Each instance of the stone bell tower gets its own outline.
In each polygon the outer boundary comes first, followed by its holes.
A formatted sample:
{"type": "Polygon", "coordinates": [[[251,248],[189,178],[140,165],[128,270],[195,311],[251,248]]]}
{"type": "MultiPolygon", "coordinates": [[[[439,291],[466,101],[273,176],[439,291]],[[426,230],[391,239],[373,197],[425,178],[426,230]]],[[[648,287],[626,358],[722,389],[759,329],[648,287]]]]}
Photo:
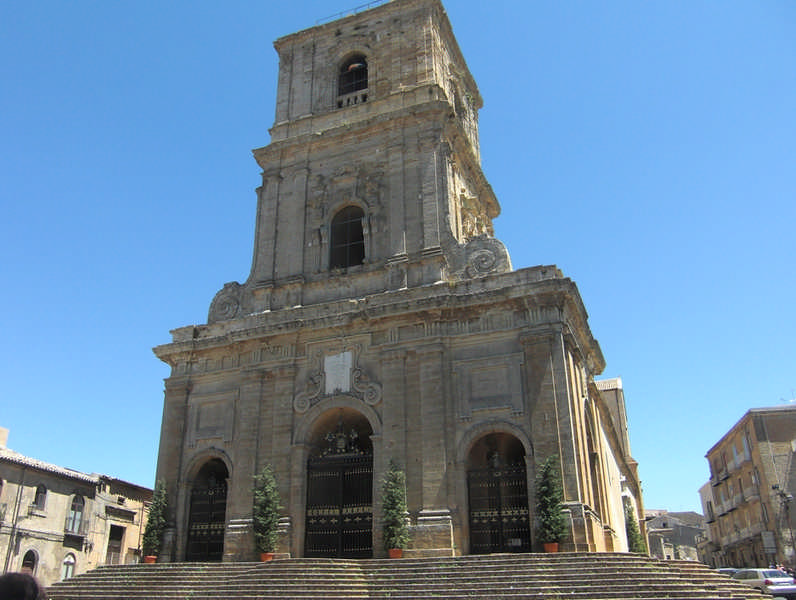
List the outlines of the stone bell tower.
{"type": "Polygon", "coordinates": [[[360,558],[383,556],[380,482],[391,460],[405,470],[412,539],[408,553],[417,556],[536,550],[533,499],[535,466],[552,454],[561,466],[571,529],[567,544],[580,550],[622,549],[624,527],[621,494],[640,494],[631,458],[616,441],[615,424],[592,379],[603,369],[603,356],[588,327],[586,312],[574,283],[552,265],[513,270],[505,246],[494,237],[492,222],[501,209],[479,165],[478,114],[482,101],[439,0],[395,0],[276,40],[280,66],[275,119],[269,144],[253,152],[263,176],[258,190],[253,261],[247,281],[226,283],[211,302],[207,324],[173,329],[171,342],[154,350],[173,369],[166,382],[157,478],[166,482],[171,513],[162,560],[252,560],[252,478],[266,463],[274,468],[284,505],[279,551],[295,556],[360,558]]]}
{"type": "Polygon", "coordinates": [[[477,112],[483,103],[439,2],[394,1],[367,12],[280,38],[275,45],[280,61],[275,125],[271,128],[271,143],[253,153],[264,174],[258,202],[254,257],[250,277],[244,285],[229,285],[214,302],[209,316],[211,322],[246,314],[468,278],[475,274],[511,270],[505,247],[493,237],[492,219],[499,214],[499,205],[480,167],[477,112]]]}

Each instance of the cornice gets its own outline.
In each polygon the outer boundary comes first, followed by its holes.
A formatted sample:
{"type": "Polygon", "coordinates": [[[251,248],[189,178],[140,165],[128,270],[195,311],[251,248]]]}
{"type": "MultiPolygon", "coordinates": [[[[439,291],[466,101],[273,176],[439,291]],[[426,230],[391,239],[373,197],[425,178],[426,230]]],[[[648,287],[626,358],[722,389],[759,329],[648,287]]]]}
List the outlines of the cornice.
{"type": "MultiPolygon", "coordinates": [[[[599,347],[588,329],[585,312],[576,286],[570,279],[564,278],[555,266],[531,268],[469,280],[384,292],[353,299],[347,299],[261,313],[207,325],[172,330],[173,342],[155,347],[154,352],[160,359],[172,364],[200,352],[252,343],[259,339],[324,329],[346,329],[359,323],[370,322],[374,330],[380,320],[400,318],[425,313],[434,321],[442,320],[455,321],[457,312],[467,310],[490,311],[500,306],[512,305],[514,310],[521,307],[538,316],[541,322],[548,322],[552,317],[543,309],[557,306],[554,319],[568,321],[569,328],[582,346],[601,358],[599,347]]],[[[286,350],[290,356],[278,353],[267,357],[269,361],[289,360],[295,351],[286,350]]]]}

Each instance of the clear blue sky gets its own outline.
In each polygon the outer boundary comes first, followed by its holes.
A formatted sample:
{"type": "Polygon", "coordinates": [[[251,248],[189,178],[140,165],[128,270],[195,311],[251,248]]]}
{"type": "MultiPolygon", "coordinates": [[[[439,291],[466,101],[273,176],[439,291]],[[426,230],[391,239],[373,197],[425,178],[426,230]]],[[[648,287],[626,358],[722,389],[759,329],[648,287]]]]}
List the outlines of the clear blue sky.
{"type": "MultiPolygon", "coordinates": [[[[796,396],[796,250],[796,3],[789,1],[447,1],[447,9],[457,38],[486,102],[480,118],[483,167],[503,207],[495,232],[508,245],[515,268],[554,263],[577,283],[608,364],[604,375],[624,378],[634,457],[639,461],[647,508],[699,510],[697,488],[709,478],[704,453],[751,407],[779,405],[796,396]]],[[[9,447],[34,457],[88,472],[102,472],[145,485],[153,485],[166,367],[150,352],[153,346],[168,342],[170,328],[205,322],[210,300],[226,281],[245,281],[250,265],[259,170],[249,151],[268,143],[274,112],[277,59],[271,41],[357,4],[330,0],[191,2],[6,0],[0,4],[0,312],[2,316],[0,425],[11,429],[9,447]]]]}

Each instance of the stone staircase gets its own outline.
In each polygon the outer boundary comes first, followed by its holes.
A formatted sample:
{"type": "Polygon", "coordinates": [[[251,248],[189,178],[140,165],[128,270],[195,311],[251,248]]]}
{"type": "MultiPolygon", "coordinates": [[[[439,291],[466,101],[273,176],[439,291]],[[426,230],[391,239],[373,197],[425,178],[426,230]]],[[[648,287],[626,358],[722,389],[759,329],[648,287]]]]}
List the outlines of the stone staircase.
{"type": "Polygon", "coordinates": [[[50,600],[235,600],[364,598],[401,600],[435,598],[448,600],[482,598],[496,599],[605,600],[631,599],[644,600],[704,600],[761,599],[767,597],[699,563],[663,561],[636,554],[602,553],[562,553],[558,554],[503,554],[459,557],[380,560],[288,559],[262,563],[176,563],[103,567],[52,586],[48,591],[50,600]]]}

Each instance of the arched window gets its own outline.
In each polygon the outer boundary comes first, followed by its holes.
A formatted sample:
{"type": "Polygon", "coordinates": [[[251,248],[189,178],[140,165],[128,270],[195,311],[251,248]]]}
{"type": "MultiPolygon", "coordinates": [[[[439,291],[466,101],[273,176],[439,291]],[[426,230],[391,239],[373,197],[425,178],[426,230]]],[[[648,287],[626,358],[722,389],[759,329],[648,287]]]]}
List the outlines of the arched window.
{"type": "Polygon", "coordinates": [[[37,558],[36,553],[32,550],[28,550],[24,555],[20,571],[24,573],[35,575],[35,573],[37,562],[37,558]]]}
{"type": "Polygon", "coordinates": [[[62,563],[61,576],[61,580],[65,580],[71,578],[74,574],[76,559],[74,554],[70,553],[64,558],[62,563]]]}
{"type": "Polygon", "coordinates": [[[82,521],[85,502],[82,496],[78,495],[75,495],[72,501],[66,522],[66,531],[72,533],[79,533],[82,521]]]}
{"type": "Polygon", "coordinates": [[[47,489],[43,484],[39,484],[36,489],[33,505],[36,509],[44,510],[46,502],[47,493],[47,489]]]}
{"type": "Polygon", "coordinates": [[[355,206],[347,206],[338,212],[331,222],[330,241],[330,269],[346,268],[362,264],[365,258],[364,243],[364,236],[362,222],[364,215],[363,210],[355,206]]]}
{"type": "Polygon", "coordinates": [[[342,65],[339,73],[338,86],[338,95],[341,96],[345,95],[368,88],[368,66],[364,55],[360,54],[356,54],[345,61],[342,65]]]}

